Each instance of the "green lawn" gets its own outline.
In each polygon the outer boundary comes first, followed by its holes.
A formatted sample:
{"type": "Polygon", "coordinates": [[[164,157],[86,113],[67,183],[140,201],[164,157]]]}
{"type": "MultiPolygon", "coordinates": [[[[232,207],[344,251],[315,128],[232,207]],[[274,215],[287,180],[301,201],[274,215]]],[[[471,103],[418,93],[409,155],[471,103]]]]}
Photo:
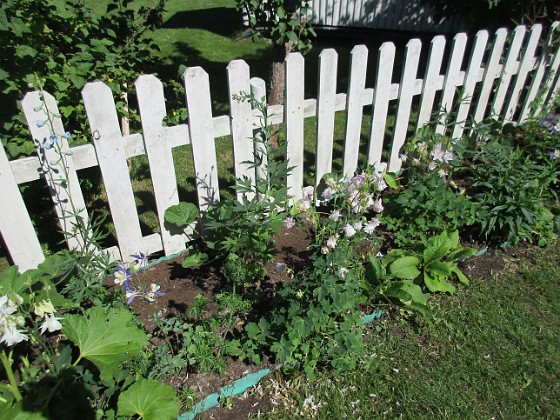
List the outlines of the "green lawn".
{"type": "Polygon", "coordinates": [[[395,313],[369,331],[367,351],[358,370],[338,377],[327,371],[319,375],[317,381],[310,383],[303,377],[291,378],[289,389],[284,381],[280,393],[274,397],[281,404],[269,418],[285,418],[298,411],[310,416],[314,412],[308,407],[304,409],[304,400],[312,395],[315,404],[323,404],[314,414],[322,419],[357,418],[397,418],[412,419],[437,418],[468,419],[560,419],[560,339],[558,335],[560,328],[560,271],[557,263],[560,259],[560,243],[546,249],[532,248],[531,253],[509,256],[506,271],[487,278],[473,278],[469,287],[462,287],[455,296],[441,296],[432,303],[436,322],[429,324],[412,322],[395,313]]]}

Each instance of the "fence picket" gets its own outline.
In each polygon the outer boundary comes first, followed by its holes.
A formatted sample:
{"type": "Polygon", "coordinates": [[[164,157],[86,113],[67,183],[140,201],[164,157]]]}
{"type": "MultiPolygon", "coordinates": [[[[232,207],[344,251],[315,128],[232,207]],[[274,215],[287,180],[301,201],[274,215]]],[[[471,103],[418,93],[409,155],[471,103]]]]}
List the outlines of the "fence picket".
{"type": "Polygon", "coordinates": [[[374,91],[374,101],[372,114],[372,124],[368,152],[368,163],[375,166],[377,170],[382,169],[381,160],[385,134],[389,104],[391,97],[393,69],[396,49],[394,44],[388,42],[382,44],[378,52],[378,58],[377,62],[384,65],[377,65],[376,79],[374,91]]]}
{"type": "Polygon", "coordinates": [[[504,64],[500,80],[495,96],[491,111],[494,118],[496,118],[501,114],[502,110],[510,84],[512,78],[518,68],[519,64],[517,60],[521,49],[526,32],[526,28],[523,26],[519,26],[515,28],[514,33],[513,40],[511,44],[505,65],[504,64]]]}
{"type": "Polygon", "coordinates": [[[432,115],[436,92],[442,89],[443,83],[443,76],[440,74],[445,50],[446,41],[445,37],[440,35],[433,38],[431,42],[426,74],[423,84],[420,107],[416,129],[416,133],[430,120],[432,115]]]}
{"type": "MultiPolygon", "coordinates": [[[[234,99],[234,97],[242,93],[249,94],[251,90],[250,81],[250,70],[248,64],[242,60],[236,60],[229,63],[227,67],[231,122],[232,130],[235,174],[236,178],[246,178],[250,179],[253,186],[255,185],[255,168],[251,169],[246,162],[252,162],[254,158],[253,129],[252,124],[253,119],[252,108],[250,101],[244,100],[234,99]]],[[[243,193],[238,192],[237,195],[238,200],[242,200],[243,193]]],[[[252,199],[252,195],[248,194],[248,199],[252,199]]]]}
{"type": "MultiPolygon", "coordinates": [[[[253,132],[255,136],[259,135],[261,142],[254,142],[254,150],[255,156],[259,156],[260,160],[261,160],[260,165],[255,168],[256,172],[256,179],[265,179],[267,175],[266,171],[267,171],[268,162],[267,149],[262,136],[257,133],[255,129],[255,124],[253,123],[251,127],[253,128],[253,132]]],[[[254,77],[250,79],[251,93],[256,100],[263,104],[267,104],[266,97],[266,85],[263,79],[254,77]]],[[[263,116],[257,110],[253,110],[253,121],[258,121],[258,124],[263,124],[262,120],[263,116]]]]}
{"type": "Polygon", "coordinates": [[[406,47],[405,60],[399,90],[399,103],[395,122],[395,126],[388,165],[388,171],[392,172],[396,172],[400,170],[402,162],[399,156],[400,151],[406,139],[411,109],[412,101],[415,89],[417,73],[421,48],[421,41],[417,39],[413,39],[407,43],[406,47]]]}
{"type": "Polygon", "coordinates": [[[485,118],[488,104],[494,83],[501,73],[502,69],[500,62],[507,37],[508,34],[506,29],[502,28],[496,31],[489,60],[486,65],[484,72],[482,85],[473,118],[475,122],[480,122],[485,118]]]}
{"type": "Polygon", "coordinates": [[[41,165],[42,172],[45,176],[63,234],[70,249],[78,249],[85,243],[79,231],[73,232],[75,227],[78,223],[77,218],[80,218],[84,225],[87,226],[89,218],[86,210],[85,203],[71,155],[67,154],[69,150],[67,139],[62,136],[65,132],[59,112],[55,98],[47,92],[34,92],[27,93],[22,101],[22,105],[41,165]],[[59,154],[55,147],[48,148],[44,146],[52,134],[57,136],[63,158],[59,154]],[[38,126],[37,121],[45,122],[42,126],[38,126]]]}
{"type": "Polygon", "coordinates": [[[443,113],[440,117],[440,121],[436,128],[436,133],[441,134],[445,133],[448,122],[448,114],[451,112],[455,95],[457,88],[462,82],[464,79],[464,75],[461,71],[461,66],[464,58],[467,40],[467,35],[464,33],[460,33],[454,37],[448,66],[444,80],[444,84],[439,112],[443,113]]]}
{"type": "Polygon", "coordinates": [[[158,250],[149,248],[144,246],[138,215],[129,174],[123,140],[120,129],[113,96],[110,88],[101,82],[87,83],[82,91],[85,107],[89,122],[100,167],[104,182],[111,214],[114,224],[122,259],[127,259],[131,255],[140,251],[148,253],[158,250]]]}
{"type": "Polygon", "coordinates": [[[551,54],[551,49],[554,47],[553,40],[555,32],[556,24],[551,27],[534,75],[528,92],[520,112],[519,120],[522,121],[526,120],[529,116],[533,108],[539,107],[543,104],[546,97],[544,95],[546,82],[543,84],[543,80],[551,54]],[[534,103],[535,99],[538,103],[534,103]]]}
{"type": "Polygon", "coordinates": [[[366,45],[359,45],[354,47],[351,53],[350,73],[347,100],[347,104],[346,131],[344,147],[343,173],[345,177],[352,177],[357,168],[360,142],[363,110],[363,103],[362,99],[364,92],[367,67],[368,51],[366,45]]]}
{"type": "Polygon", "coordinates": [[[338,55],[334,49],[326,49],[321,52],[319,56],[319,81],[317,103],[317,127],[316,146],[317,150],[316,159],[316,173],[315,186],[317,187],[324,175],[332,171],[332,157],[334,134],[335,108],[337,80],[338,55]]]}
{"type": "Polygon", "coordinates": [[[462,93],[463,100],[459,105],[455,122],[452,132],[452,139],[459,139],[463,134],[470,107],[471,107],[472,99],[481,69],[482,62],[486,49],[489,36],[487,31],[480,31],[476,34],[471,56],[466,73],[462,93]]]}
{"type": "Polygon", "coordinates": [[[169,138],[170,130],[162,124],[167,115],[164,96],[163,85],[159,79],[152,75],[143,75],[138,78],[135,83],[137,97],[143,132],[144,143],[150,169],[163,247],[166,255],[177,253],[185,248],[185,242],[182,236],[182,232],[171,228],[166,223],[164,217],[165,210],[171,206],[179,203],[177,182],[169,138]]]}
{"type": "Polygon", "coordinates": [[[200,67],[189,67],[184,74],[186,101],[189,118],[189,127],[195,171],[196,184],[200,210],[204,214],[211,204],[220,200],[216,153],[213,126],[209,79],[208,74],[200,67]]]}
{"type": "Polygon", "coordinates": [[[535,58],[535,53],[539,43],[542,31],[542,25],[536,24],[532,26],[528,43],[519,66],[513,90],[509,95],[509,102],[507,106],[504,118],[504,122],[510,122],[514,119],[517,106],[529,72],[533,67],[533,61],[535,58]]]}
{"type": "Polygon", "coordinates": [[[288,176],[287,181],[288,193],[296,200],[302,198],[302,193],[304,173],[304,95],[305,88],[304,63],[303,56],[299,53],[290,53],[286,59],[286,74],[285,115],[288,165],[294,168],[288,176]]]}
{"type": "MultiPolygon", "coordinates": [[[[302,193],[306,161],[304,153],[304,118],[317,116],[316,149],[316,187],[324,175],[332,170],[335,112],[346,111],[347,117],[343,172],[349,176],[355,171],[358,158],[363,107],[372,105],[372,125],[368,148],[368,162],[378,169],[401,170],[400,150],[411,132],[420,128],[430,117],[436,98],[441,89],[441,105],[450,110],[458,86],[470,100],[458,105],[456,119],[450,123],[453,138],[462,134],[461,124],[474,106],[474,121],[481,121],[487,114],[488,104],[492,102],[493,111],[521,121],[541,110],[546,103],[553,101],[559,87],[560,47],[548,47],[541,53],[536,47],[542,28],[534,26],[525,42],[526,29],[518,26],[508,42],[508,32],[502,28],[495,33],[492,47],[487,49],[488,33],[479,31],[472,46],[466,71],[462,71],[466,41],[466,34],[455,36],[445,76],[441,72],[446,40],[440,36],[432,39],[426,72],[423,79],[417,76],[421,45],[418,39],[407,43],[400,83],[392,83],[396,47],[390,42],[379,47],[374,88],[365,88],[367,50],[361,45],[353,50],[348,93],[337,93],[337,53],[331,49],[320,54],[318,99],[305,99],[304,59],[300,54],[291,54],[286,61],[286,86],[285,105],[267,106],[268,124],[286,123],[287,157],[294,168],[287,181],[291,196],[298,200],[302,193]],[[396,101],[397,110],[388,162],[381,161],[390,101],[396,101]],[[415,128],[410,123],[413,98],[418,95],[421,103],[415,128]],[[539,105],[533,100],[542,94],[539,105]]],[[[178,201],[171,148],[190,144],[193,150],[199,206],[203,213],[212,202],[219,200],[219,190],[215,138],[232,134],[237,176],[263,177],[267,156],[263,156],[263,167],[248,171],[241,163],[254,157],[255,147],[250,140],[261,119],[261,114],[247,103],[231,102],[231,114],[212,117],[208,74],[198,67],[187,69],[184,77],[189,124],[163,127],[166,112],[162,84],[153,76],[142,76],[136,81],[143,133],[122,137],[111,90],[101,82],[88,84],[82,92],[95,142],[71,148],[72,156],[67,156],[74,199],[83,201],[75,170],[100,166],[120,247],[106,250],[114,260],[139,251],[150,252],[163,250],[168,254],[184,248],[184,241],[192,239],[192,229],[183,233],[167,231],[163,218],[164,210],[178,201]],[[142,236],[126,158],[144,155],[148,156],[161,233],[142,236]]],[[[62,176],[43,171],[55,157],[50,149],[44,154],[9,162],[1,149],[0,154],[0,194],[8,204],[0,206],[0,231],[14,260],[23,269],[37,265],[44,257],[17,185],[46,177],[51,188],[59,183],[62,176]]],[[[229,94],[250,90],[256,98],[266,100],[265,85],[261,79],[249,79],[249,67],[239,59],[228,66],[229,94]]],[[[49,126],[37,127],[36,120],[46,120],[46,114],[39,115],[41,104],[31,93],[23,102],[33,137],[42,143],[52,134],[49,126]]],[[[364,11],[363,16],[384,25],[395,23],[376,14],[388,4],[383,1],[364,11]]],[[[354,3],[342,3],[338,0],[339,13],[353,19],[361,12],[354,3]]],[[[54,203],[66,205],[65,210],[57,209],[62,220],[71,226],[64,216],[72,206],[61,196],[54,203]]],[[[50,110],[57,109],[53,97],[45,93],[50,110]]],[[[60,135],[64,130],[57,116],[55,131],[60,135]]],[[[68,150],[62,138],[63,150],[68,150]]]]}
{"type": "Polygon", "coordinates": [[[19,189],[18,184],[13,174],[2,143],[0,140],[0,193],[3,203],[0,207],[0,231],[7,248],[10,252],[14,264],[19,265],[19,271],[22,272],[28,269],[34,268],[44,260],[44,256],[39,241],[23,199],[19,189]]]}

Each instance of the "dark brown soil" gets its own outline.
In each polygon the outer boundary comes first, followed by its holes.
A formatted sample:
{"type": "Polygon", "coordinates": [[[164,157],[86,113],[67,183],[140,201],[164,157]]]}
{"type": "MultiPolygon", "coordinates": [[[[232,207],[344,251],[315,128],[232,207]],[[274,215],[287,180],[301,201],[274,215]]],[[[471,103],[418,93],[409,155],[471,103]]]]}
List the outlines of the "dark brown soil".
{"type": "MultiPolygon", "coordinates": [[[[207,298],[209,305],[207,317],[216,311],[214,296],[224,290],[219,261],[201,268],[184,269],[181,264],[184,256],[179,256],[172,259],[158,263],[140,272],[138,280],[144,284],[156,283],[165,294],[157,299],[152,305],[141,301],[133,301],[131,307],[142,322],[148,332],[153,332],[156,326],[152,318],[154,314],[165,317],[182,315],[191,307],[195,297],[201,293],[207,298]]],[[[302,229],[294,228],[290,230],[283,230],[275,239],[276,254],[273,262],[266,264],[268,278],[261,283],[254,286],[265,299],[273,295],[280,285],[291,280],[291,273],[300,271],[305,263],[308,250],[307,232],[302,229]]],[[[228,358],[226,372],[222,374],[212,373],[197,373],[185,372],[166,381],[180,391],[188,388],[197,395],[196,403],[200,401],[209,394],[219,392],[220,388],[248,374],[270,366],[266,362],[259,366],[251,365],[228,358]]],[[[269,400],[261,396],[251,393],[234,398],[234,403],[227,407],[223,404],[204,413],[200,418],[223,418],[232,419],[245,418],[251,413],[265,412],[271,408],[269,400]]],[[[156,346],[160,340],[156,337],[151,340],[156,346]]],[[[266,307],[266,302],[261,306],[266,307]]]]}
{"type": "MultiPolygon", "coordinates": [[[[143,271],[140,277],[141,281],[158,284],[166,295],[157,299],[155,303],[148,305],[143,302],[133,302],[132,307],[149,332],[154,330],[155,326],[151,319],[152,315],[158,313],[164,316],[180,315],[185,313],[197,295],[202,294],[208,299],[209,305],[208,316],[217,309],[213,297],[224,288],[220,271],[220,262],[215,263],[209,267],[184,269],[181,265],[183,255],[169,260],[161,262],[143,271]]],[[[264,296],[271,297],[280,285],[291,280],[291,272],[299,272],[305,263],[308,250],[307,233],[302,229],[295,228],[289,231],[282,231],[275,241],[277,253],[274,261],[266,265],[269,276],[262,284],[255,285],[255,289],[264,296]],[[290,270],[277,270],[277,264],[285,264],[290,270]]],[[[195,403],[200,401],[209,394],[219,392],[220,388],[248,374],[270,366],[266,363],[260,366],[248,365],[238,360],[228,359],[226,372],[222,374],[212,373],[192,373],[186,372],[171,379],[167,382],[179,390],[189,389],[197,394],[195,403]]],[[[251,415],[255,415],[269,411],[273,407],[266,393],[249,391],[243,395],[230,399],[228,404],[222,404],[203,413],[199,418],[206,419],[244,419],[251,415]]],[[[489,278],[504,270],[512,260],[519,258],[531,258],[524,246],[497,251],[490,250],[463,263],[461,267],[467,276],[489,278]]]]}

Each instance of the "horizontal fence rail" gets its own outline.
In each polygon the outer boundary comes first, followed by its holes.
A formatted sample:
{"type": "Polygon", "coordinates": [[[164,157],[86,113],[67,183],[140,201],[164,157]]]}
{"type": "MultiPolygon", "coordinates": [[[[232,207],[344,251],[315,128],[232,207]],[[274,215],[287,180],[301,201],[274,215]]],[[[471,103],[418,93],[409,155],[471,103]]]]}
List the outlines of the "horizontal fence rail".
{"type": "MultiPolygon", "coordinates": [[[[345,134],[342,172],[347,176],[352,175],[358,166],[364,119],[371,119],[371,129],[367,141],[367,163],[379,169],[399,171],[401,167],[400,151],[406,140],[428,122],[434,113],[443,109],[448,111],[461,98],[452,117],[441,116],[437,131],[458,137],[463,133],[465,120],[470,116],[477,122],[489,117],[519,123],[541,111],[554,100],[559,88],[560,49],[543,36],[543,26],[536,25],[529,29],[520,25],[511,34],[501,28],[491,37],[487,31],[479,31],[470,43],[466,34],[455,35],[449,48],[445,36],[435,36],[427,49],[427,59],[422,67],[423,47],[419,40],[413,38],[406,46],[400,78],[393,76],[397,53],[394,43],[384,43],[377,52],[377,68],[368,68],[368,48],[357,45],[350,54],[351,70],[346,94],[338,91],[338,56],[335,50],[327,49],[320,54],[316,99],[305,99],[305,60],[300,54],[290,54],[286,60],[286,104],[267,107],[271,125],[285,123],[289,164],[294,167],[287,180],[291,195],[296,199],[302,195],[305,165],[315,164],[315,187],[332,168],[335,113],[346,111],[345,134]],[[317,125],[314,163],[306,161],[304,151],[304,118],[316,117],[317,125]],[[389,130],[388,117],[394,112],[394,127],[389,130]],[[410,128],[413,109],[417,116],[414,128],[410,128]],[[388,150],[388,160],[383,162],[383,150],[388,150]],[[372,112],[363,113],[366,105],[372,112]]],[[[244,162],[251,160],[254,152],[253,131],[261,119],[249,103],[232,99],[236,95],[251,92],[258,98],[265,98],[264,81],[250,77],[250,67],[242,60],[235,60],[227,66],[230,102],[230,115],[212,116],[209,75],[200,67],[189,67],[184,74],[188,124],[165,126],[163,122],[167,115],[163,85],[154,75],[140,76],[135,85],[143,133],[122,136],[112,93],[101,81],[87,84],[82,93],[93,139],[93,143],[69,148],[66,142],[61,145],[66,154],[71,204],[57,182],[60,171],[52,173],[50,152],[39,146],[37,156],[10,161],[0,146],[0,231],[13,261],[22,270],[34,267],[45,258],[18,185],[44,178],[49,186],[62,230],[68,232],[70,204],[79,211],[77,216],[87,220],[88,216],[79,182],[79,170],[99,166],[119,247],[107,249],[112,259],[125,259],[138,251],[149,253],[163,250],[167,256],[182,250],[194,234],[190,228],[182,232],[171,231],[162,219],[165,209],[178,202],[178,189],[172,153],[174,147],[189,145],[192,149],[198,204],[202,212],[220,198],[215,138],[231,135],[233,145],[235,176],[256,180],[260,168],[249,169],[244,162]],[[160,231],[147,236],[142,235],[127,159],[146,154],[153,187],[160,231]]],[[[45,127],[38,127],[36,121],[45,119],[44,107],[58,115],[58,105],[50,94],[33,92],[24,96],[23,107],[32,137],[37,145],[42,145],[49,135],[45,127]]],[[[73,249],[80,244],[80,238],[67,237],[68,246],[73,249]]],[[[65,132],[61,121],[57,121],[56,132],[65,132]]]]}

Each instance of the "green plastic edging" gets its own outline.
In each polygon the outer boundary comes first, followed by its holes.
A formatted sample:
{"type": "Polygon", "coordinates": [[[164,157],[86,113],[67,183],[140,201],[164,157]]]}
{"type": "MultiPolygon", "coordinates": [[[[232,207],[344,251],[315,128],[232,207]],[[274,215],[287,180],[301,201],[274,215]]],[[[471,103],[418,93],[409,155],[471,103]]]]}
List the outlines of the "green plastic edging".
{"type": "MultiPolygon", "coordinates": [[[[191,410],[179,416],[177,420],[192,420],[198,415],[216,406],[226,398],[239,395],[243,393],[248,389],[258,384],[262,378],[266,377],[272,370],[267,368],[245,376],[221,388],[219,393],[214,393],[208,396],[200,402],[195,405],[191,410]]],[[[361,319],[364,324],[370,323],[379,318],[386,312],[383,310],[376,310],[371,314],[363,316],[361,319]]],[[[282,366],[280,365],[275,367],[278,368],[282,366]]]]}

